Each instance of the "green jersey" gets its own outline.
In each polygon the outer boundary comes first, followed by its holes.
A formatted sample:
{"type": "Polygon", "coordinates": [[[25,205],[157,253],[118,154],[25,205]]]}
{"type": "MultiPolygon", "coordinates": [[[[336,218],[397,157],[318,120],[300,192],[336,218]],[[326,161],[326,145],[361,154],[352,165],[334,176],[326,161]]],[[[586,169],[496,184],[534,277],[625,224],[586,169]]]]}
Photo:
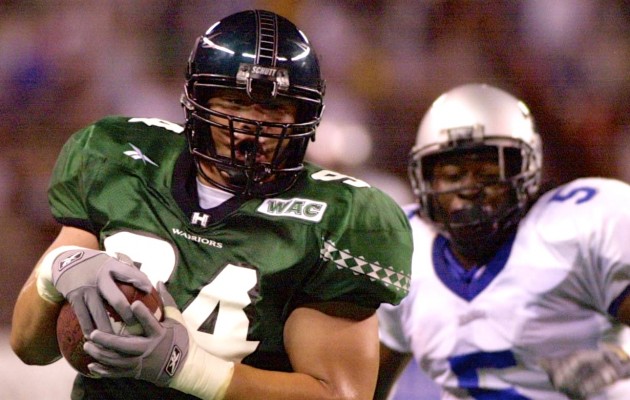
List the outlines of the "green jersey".
{"type": "MultiPolygon", "coordinates": [[[[212,209],[200,209],[197,190],[196,169],[181,126],[158,119],[111,117],[102,120],[74,134],[65,145],[55,166],[49,191],[49,201],[54,217],[62,224],[94,232],[104,250],[127,254],[153,282],[166,282],[198,344],[217,356],[263,369],[291,371],[291,366],[283,345],[284,324],[292,310],[304,304],[331,301],[348,302],[375,309],[383,302],[397,304],[406,295],[409,283],[412,242],[409,225],[403,211],[386,195],[362,181],[309,164],[291,189],[273,198],[243,198],[236,196],[212,209]]],[[[132,379],[91,379],[79,376],[72,398],[184,398],[188,396],[132,379]]]]}

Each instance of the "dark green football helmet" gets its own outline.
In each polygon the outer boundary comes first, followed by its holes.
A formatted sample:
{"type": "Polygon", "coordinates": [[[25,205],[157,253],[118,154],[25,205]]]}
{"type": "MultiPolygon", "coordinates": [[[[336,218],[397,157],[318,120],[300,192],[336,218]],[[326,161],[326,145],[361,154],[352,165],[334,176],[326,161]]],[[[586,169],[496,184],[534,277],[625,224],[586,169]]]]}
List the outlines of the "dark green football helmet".
{"type": "Polygon", "coordinates": [[[308,143],[313,139],[324,108],[323,101],[325,84],[321,77],[317,56],[307,38],[292,22],[274,13],[261,10],[250,10],[231,15],[214,24],[197,40],[189,59],[182,103],[186,112],[186,132],[191,152],[197,163],[198,169],[210,182],[223,189],[239,195],[266,197],[286,191],[294,184],[303,166],[303,161],[308,143]],[[236,117],[210,109],[207,103],[213,92],[219,89],[232,89],[245,92],[254,103],[267,103],[282,98],[291,100],[297,107],[296,123],[275,123],[236,117]],[[256,156],[261,138],[268,137],[267,131],[271,127],[282,134],[274,134],[277,144],[272,159],[262,162],[256,156]],[[212,126],[230,132],[231,155],[218,154],[210,130],[212,126]],[[212,164],[226,179],[220,182],[204,174],[199,165],[201,161],[212,164]],[[237,158],[237,153],[253,155],[237,158]],[[244,123],[248,129],[239,129],[244,123]],[[243,141],[244,135],[250,139],[243,141]]]}

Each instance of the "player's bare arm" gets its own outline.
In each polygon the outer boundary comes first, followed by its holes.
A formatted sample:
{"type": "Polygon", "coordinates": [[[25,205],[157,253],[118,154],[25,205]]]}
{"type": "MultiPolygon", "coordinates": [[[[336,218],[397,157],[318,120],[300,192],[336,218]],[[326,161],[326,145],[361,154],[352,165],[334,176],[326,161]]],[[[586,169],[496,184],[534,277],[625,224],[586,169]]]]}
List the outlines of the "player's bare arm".
{"type": "Polygon", "coordinates": [[[58,350],[56,344],[56,321],[62,304],[69,303],[77,317],[83,334],[87,337],[91,331],[97,328],[107,332],[112,330],[105,303],[109,304],[127,324],[135,323],[135,318],[130,308],[129,302],[115,284],[115,280],[128,283],[147,293],[153,286],[146,275],[133,266],[129,258],[120,254],[111,254],[95,249],[98,245],[96,237],[90,233],[76,228],[64,228],[60,233],[58,238],[38,263],[21,296],[16,305],[14,333],[16,353],[21,356],[23,348],[27,349],[29,362],[47,362],[56,360],[58,350]],[[36,310],[34,317],[22,307],[32,306],[36,310]],[[21,328],[24,332],[24,337],[17,331],[21,328]],[[22,342],[19,338],[28,339],[22,342]]]}
{"type": "Polygon", "coordinates": [[[160,325],[139,303],[131,305],[145,332],[144,337],[123,337],[98,331],[92,333],[85,349],[97,362],[88,366],[93,375],[108,378],[132,377],[179,390],[203,399],[219,399],[232,400],[256,398],[272,399],[370,399],[374,391],[378,365],[377,322],[374,310],[343,303],[324,303],[299,307],[291,313],[285,326],[284,342],[294,372],[270,371],[221,360],[198,346],[194,338],[187,333],[188,328],[163,284],[159,284],[158,289],[165,305],[166,321],[160,325]],[[164,369],[161,365],[170,364],[174,367],[164,369]]]}
{"type": "Polygon", "coordinates": [[[616,316],[618,320],[626,325],[630,326],[630,296],[627,296],[621,303],[616,316]]]}
{"type": "MultiPolygon", "coordinates": [[[[375,315],[370,310],[370,316],[360,320],[328,315],[312,306],[297,308],[289,318],[285,327],[285,344],[296,373],[271,372],[253,368],[240,364],[236,365],[232,383],[226,393],[225,400],[250,399],[255,394],[267,399],[371,399],[376,384],[375,379],[378,367],[377,322],[375,315]]],[[[357,307],[347,304],[341,304],[342,308],[357,307]]]]}
{"type": "Polygon", "coordinates": [[[393,386],[411,360],[413,354],[398,352],[381,343],[380,348],[380,364],[377,385],[374,395],[374,400],[384,400],[388,398],[388,394],[393,390],[393,386]]]}
{"type": "Polygon", "coordinates": [[[37,273],[39,267],[46,254],[60,247],[71,245],[92,249],[98,249],[98,241],[94,235],[86,231],[71,227],[63,227],[55,240],[41,258],[21,290],[15,305],[13,314],[11,336],[11,346],[20,359],[28,364],[47,364],[57,360],[60,356],[56,336],[56,318],[61,307],[60,305],[46,301],[39,295],[36,287],[37,273]]]}

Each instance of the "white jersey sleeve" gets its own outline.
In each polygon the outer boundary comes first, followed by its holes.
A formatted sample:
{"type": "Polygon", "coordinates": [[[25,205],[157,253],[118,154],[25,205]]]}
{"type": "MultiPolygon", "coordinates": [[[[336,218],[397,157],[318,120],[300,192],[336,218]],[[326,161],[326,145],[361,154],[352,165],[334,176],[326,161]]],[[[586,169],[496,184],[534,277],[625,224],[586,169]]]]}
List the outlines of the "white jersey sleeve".
{"type": "MultiPolygon", "coordinates": [[[[417,296],[416,293],[411,294],[416,289],[411,285],[409,294],[401,302],[397,307],[390,304],[382,304],[378,309],[377,313],[379,320],[379,332],[381,342],[390,348],[401,353],[413,353],[408,333],[412,328],[403,324],[409,320],[408,315],[417,296]]],[[[411,204],[403,207],[405,213],[409,219],[413,234],[414,247],[433,241],[436,231],[417,216],[418,204],[411,204]]],[[[421,274],[423,269],[431,268],[425,261],[415,259],[415,254],[421,254],[415,252],[412,261],[412,278],[421,274]]]]}
{"type": "Polygon", "coordinates": [[[574,287],[574,292],[568,294],[603,313],[615,314],[617,302],[627,288],[630,276],[630,187],[624,183],[615,180],[599,178],[586,178],[576,180],[547,193],[539,200],[524,222],[522,229],[535,235],[553,251],[562,252],[562,258],[566,263],[565,268],[571,267],[571,273],[580,287],[574,287]]]}

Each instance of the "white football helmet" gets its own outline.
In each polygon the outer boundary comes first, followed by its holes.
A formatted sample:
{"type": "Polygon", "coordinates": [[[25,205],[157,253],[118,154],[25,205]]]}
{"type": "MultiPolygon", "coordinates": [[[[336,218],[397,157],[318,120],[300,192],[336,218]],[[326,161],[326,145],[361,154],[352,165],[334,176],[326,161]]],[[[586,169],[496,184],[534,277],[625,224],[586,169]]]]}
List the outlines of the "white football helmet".
{"type": "MultiPolygon", "coordinates": [[[[535,128],[533,119],[527,106],[521,101],[504,91],[486,84],[467,84],[455,88],[441,95],[432,105],[421,121],[418,131],[415,145],[411,151],[408,171],[414,193],[417,197],[421,206],[420,213],[434,223],[442,233],[454,241],[459,240],[455,236],[456,224],[436,217],[434,198],[441,193],[432,190],[430,182],[431,167],[434,161],[441,156],[480,151],[496,151],[500,170],[500,183],[509,186],[513,191],[514,204],[499,215],[479,215],[478,221],[467,221],[468,226],[476,224],[485,226],[484,232],[494,232],[487,235],[491,236],[504,232],[518,223],[533,196],[539,192],[541,178],[542,156],[541,139],[535,128]]],[[[460,240],[470,240],[469,236],[460,240]]]]}

